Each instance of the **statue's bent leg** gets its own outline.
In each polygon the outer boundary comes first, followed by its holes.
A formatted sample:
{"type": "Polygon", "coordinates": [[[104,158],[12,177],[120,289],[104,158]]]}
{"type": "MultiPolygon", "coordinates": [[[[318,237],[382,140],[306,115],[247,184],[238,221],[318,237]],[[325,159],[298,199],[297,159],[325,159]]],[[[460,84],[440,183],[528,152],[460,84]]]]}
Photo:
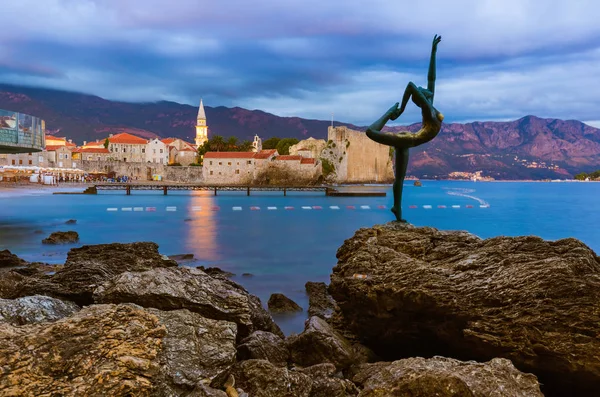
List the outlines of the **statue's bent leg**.
{"type": "Polygon", "coordinates": [[[406,222],[406,220],[402,219],[402,211],[401,206],[403,186],[405,176],[409,157],[409,149],[402,147],[395,147],[395,181],[393,185],[393,206],[391,210],[396,217],[397,221],[406,222]]]}

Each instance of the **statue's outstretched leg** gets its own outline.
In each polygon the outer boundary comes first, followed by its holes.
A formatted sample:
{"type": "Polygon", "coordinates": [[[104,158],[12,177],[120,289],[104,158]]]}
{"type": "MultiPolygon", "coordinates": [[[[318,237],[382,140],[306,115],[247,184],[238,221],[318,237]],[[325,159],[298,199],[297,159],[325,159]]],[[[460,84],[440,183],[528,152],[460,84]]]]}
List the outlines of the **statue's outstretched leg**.
{"type": "Polygon", "coordinates": [[[395,147],[395,181],[393,185],[393,206],[391,210],[396,217],[397,221],[406,222],[406,220],[402,219],[402,211],[401,206],[403,186],[405,176],[409,157],[409,148],[395,147]]]}

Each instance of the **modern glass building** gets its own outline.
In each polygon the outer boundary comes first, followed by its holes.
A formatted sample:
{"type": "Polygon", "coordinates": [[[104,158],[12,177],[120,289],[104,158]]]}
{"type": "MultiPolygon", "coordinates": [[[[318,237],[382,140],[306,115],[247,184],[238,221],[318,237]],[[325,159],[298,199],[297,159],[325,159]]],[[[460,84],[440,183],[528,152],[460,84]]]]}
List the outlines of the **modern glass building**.
{"type": "Polygon", "coordinates": [[[0,109],[0,153],[28,153],[41,151],[45,146],[45,122],[40,118],[18,112],[0,109]]]}

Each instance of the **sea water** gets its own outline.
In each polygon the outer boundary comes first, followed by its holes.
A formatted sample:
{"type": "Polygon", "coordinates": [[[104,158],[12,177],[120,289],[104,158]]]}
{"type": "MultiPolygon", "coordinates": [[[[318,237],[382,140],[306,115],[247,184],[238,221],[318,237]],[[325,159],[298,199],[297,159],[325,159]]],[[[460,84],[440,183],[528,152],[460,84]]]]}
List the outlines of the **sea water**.
{"type": "MultiPolygon", "coordinates": [[[[274,317],[286,334],[302,331],[308,305],[304,287],[306,281],[322,281],[328,283],[332,267],[336,265],[336,251],[357,229],[394,220],[390,210],[392,199],[391,187],[386,185],[387,197],[326,197],[323,192],[289,192],[285,198],[281,192],[228,192],[174,192],[164,196],[161,191],[133,191],[129,197],[123,191],[101,192],[97,195],[54,195],[43,192],[28,191],[26,195],[0,193],[0,249],[7,249],[27,260],[51,263],[63,263],[70,248],[83,245],[118,242],[153,241],[159,245],[160,252],[167,255],[193,253],[196,260],[188,266],[216,266],[235,274],[233,279],[258,296],[265,305],[271,293],[282,292],[305,308],[305,313],[274,317]],[[54,246],[44,245],[40,241],[53,231],[76,230],[80,236],[79,244],[54,246]],[[64,224],[69,218],[78,221],[73,225],[64,224]]],[[[600,183],[453,182],[449,181],[423,181],[423,186],[417,188],[407,181],[404,188],[403,217],[416,226],[431,226],[446,230],[465,230],[484,238],[495,236],[535,235],[552,240],[569,237],[577,238],[600,253],[600,211],[595,201],[600,197],[600,183]]]]}

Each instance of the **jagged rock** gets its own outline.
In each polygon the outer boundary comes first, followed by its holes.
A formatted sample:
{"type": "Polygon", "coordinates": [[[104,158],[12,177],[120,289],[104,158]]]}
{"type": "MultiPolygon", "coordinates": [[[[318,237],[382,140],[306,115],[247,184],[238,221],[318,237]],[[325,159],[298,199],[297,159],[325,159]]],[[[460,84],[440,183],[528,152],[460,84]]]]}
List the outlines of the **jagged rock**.
{"type": "Polygon", "coordinates": [[[18,277],[13,274],[8,276],[17,284],[11,285],[0,279],[0,297],[7,298],[14,298],[32,295],[46,295],[75,302],[79,305],[87,305],[93,303],[92,294],[98,285],[125,271],[142,271],[158,267],[176,267],[177,263],[165,257],[158,252],[158,245],[150,242],[137,242],[139,243],[119,244],[120,243],[85,246],[74,248],[69,251],[65,265],[50,276],[37,273],[29,273],[30,277],[18,277]]]}
{"type": "Polygon", "coordinates": [[[329,294],[327,290],[327,285],[323,282],[310,282],[310,281],[305,284],[305,288],[309,298],[309,307],[308,312],[309,316],[318,316],[326,320],[330,319],[336,307],[335,301],[333,299],[329,294]]]}
{"type": "Polygon", "coordinates": [[[77,222],[77,220],[73,219],[69,219],[71,220],[68,220],[64,223],[67,224],[76,224],[77,222]]]}
{"type": "Polygon", "coordinates": [[[202,319],[199,315],[185,310],[163,313],[156,311],[150,312],[134,305],[91,305],[69,317],[54,322],[16,327],[8,324],[0,324],[0,385],[3,395],[36,396],[41,395],[81,396],[85,395],[112,396],[164,396],[185,395],[222,397],[224,395],[201,384],[208,381],[217,368],[226,368],[234,359],[235,326],[231,323],[202,319]]]}
{"type": "Polygon", "coordinates": [[[29,296],[16,299],[0,299],[0,322],[5,322],[14,325],[21,325],[55,321],[71,315],[81,309],[76,304],[45,296],[29,296]]]}
{"type": "Polygon", "coordinates": [[[260,359],[267,360],[276,365],[282,366],[287,364],[290,354],[285,342],[282,338],[272,333],[263,331],[255,331],[249,336],[241,341],[240,345],[237,348],[237,359],[239,360],[260,359]]]}
{"type": "Polygon", "coordinates": [[[298,371],[309,376],[312,382],[310,397],[347,397],[359,395],[359,389],[349,379],[344,379],[333,364],[326,363],[298,369],[298,371]]]}
{"type": "Polygon", "coordinates": [[[236,350],[235,345],[236,341],[237,327],[235,323],[204,318],[200,315],[186,310],[163,311],[149,308],[148,312],[156,316],[167,329],[167,333],[162,341],[163,347],[160,354],[161,358],[161,372],[176,385],[185,390],[194,388],[196,384],[204,379],[211,379],[230,366],[235,362],[236,350]]]}
{"type": "Polygon", "coordinates": [[[269,311],[277,313],[292,312],[302,311],[303,310],[299,305],[289,298],[284,295],[280,293],[275,293],[270,296],[268,301],[268,305],[269,311]]]}
{"type": "Polygon", "coordinates": [[[145,307],[152,307],[163,310],[171,310],[185,308],[209,318],[235,322],[239,327],[238,332],[240,338],[246,337],[255,330],[263,330],[275,333],[283,337],[282,332],[269,315],[262,307],[258,298],[250,294],[238,284],[230,281],[212,277],[197,269],[185,268],[157,268],[143,272],[126,272],[121,274],[97,288],[94,294],[95,301],[101,303],[123,303],[128,302],[138,304],[145,307]]]}
{"type": "Polygon", "coordinates": [[[28,263],[26,261],[18,257],[17,255],[13,254],[8,250],[4,250],[0,251],[0,268],[5,267],[11,267],[24,266],[28,263]]]}
{"type": "Polygon", "coordinates": [[[45,274],[54,273],[59,270],[63,268],[63,265],[50,264],[39,262],[31,262],[33,263],[28,263],[25,267],[14,269],[12,271],[19,274],[26,276],[40,276],[45,274]]]}
{"type": "Polygon", "coordinates": [[[214,277],[229,278],[235,276],[235,274],[227,271],[225,271],[217,267],[210,267],[206,268],[203,266],[198,266],[197,268],[201,270],[207,274],[214,277]]]}
{"type": "Polygon", "coordinates": [[[338,333],[324,320],[318,317],[314,316],[306,320],[305,329],[301,334],[289,336],[287,342],[291,357],[291,361],[301,366],[310,366],[323,363],[330,363],[335,365],[339,369],[343,369],[348,367],[353,364],[358,364],[365,361],[360,360],[361,356],[356,354],[350,342],[338,333]]]}
{"type": "Polygon", "coordinates": [[[183,254],[171,255],[167,257],[178,262],[182,261],[186,261],[193,260],[194,258],[194,254],[188,253],[190,254],[183,254]]]}
{"type": "Polygon", "coordinates": [[[74,231],[69,231],[63,232],[57,231],[59,232],[54,232],[50,234],[50,236],[42,240],[42,244],[58,244],[75,243],[79,241],[79,237],[78,233],[74,231]]]}
{"type": "Polygon", "coordinates": [[[480,363],[472,361],[464,362],[453,359],[441,357],[425,358],[418,357],[395,361],[391,363],[382,362],[362,365],[351,379],[362,388],[359,397],[386,397],[401,396],[424,397],[436,396],[443,397],[467,396],[480,397],[529,397],[542,396],[537,379],[534,375],[522,373],[515,368],[509,360],[497,358],[485,363],[480,363]]]}
{"type": "Polygon", "coordinates": [[[221,389],[229,375],[234,375],[235,381],[235,387],[241,389],[250,396],[255,397],[280,397],[284,396],[297,397],[309,397],[312,386],[312,381],[310,377],[298,371],[290,370],[284,367],[277,366],[265,360],[247,360],[236,363],[232,368],[230,368],[212,380],[211,387],[221,389]]]}
{"type": "Polygon", "coordinates": [[[344,327],[356,334],[363,343],[387,359],[415,356],[442,355],[467,360],[485,361],[497,357],[509,358],[520,371],[535,373],[543,384],[545,393],[580,395],[594,394],[600,382],[600,261],[593,251],[576,239],[565,239],[552,242],[535,237],[499,237],[483,240],[465,232],[447,232],[393,222],[388,224],[359,230],[336,252],[339,261],[332,274],[329,290],[339,307],[344,327]],[[354,274],[365,274],[367,278],[356,278],[354,274]]]}

